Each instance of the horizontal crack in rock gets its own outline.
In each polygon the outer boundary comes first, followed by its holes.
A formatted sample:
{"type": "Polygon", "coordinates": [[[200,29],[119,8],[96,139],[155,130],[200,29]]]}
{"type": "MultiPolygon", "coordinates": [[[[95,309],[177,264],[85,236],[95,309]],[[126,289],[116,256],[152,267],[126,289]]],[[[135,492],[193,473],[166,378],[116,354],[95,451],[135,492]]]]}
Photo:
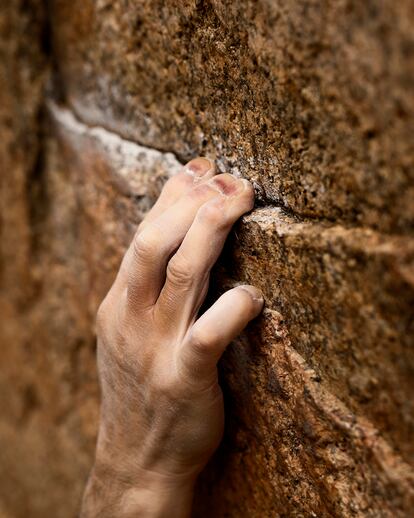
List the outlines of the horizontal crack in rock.
{"type": "MultiPolygon", "coordinates": [[[[95,140],[110,157],[114,165],[114,169],[118,168],[119,176],[127,176],[123,171],[136,168],[139,160],[141,168],[148,163],[161,160],[165,161],[171,175],[179,171],[183,165],[175,153],[171,151],[165,151],[143,145],[135,141],[129,140],[112,131],[97,125],[90,125],[81,120],[73,110],[67,107],[59,106],[54,101],[49,101],[47,105],[50,114],[54,121],[66,130],[78,136],[84,135],[95,140]]],[[[243,223],[256,223],[263,228],[272,227],[283,233],[292,233],[294,228],[299,232],[304,231],[326,232],[330,230],[334,233],[340,233],[342,237],[346,236],[350,233],[357,232],[359,236],[363,235],[371,241],[378,241],[382,238],[393,240],[402,240],[407,246],[414,241],[405,236],[382,234],[368,227],[344,225],[325,219],[304,218],[282,206],[267,205],[258,207],[250,213],[242,218],[243,223]]]]}

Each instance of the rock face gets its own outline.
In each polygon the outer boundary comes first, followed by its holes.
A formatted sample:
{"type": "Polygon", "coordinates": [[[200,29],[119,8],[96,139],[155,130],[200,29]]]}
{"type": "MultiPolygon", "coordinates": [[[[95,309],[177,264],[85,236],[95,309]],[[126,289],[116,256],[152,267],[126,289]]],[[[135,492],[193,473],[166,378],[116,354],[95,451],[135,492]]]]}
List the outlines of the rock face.
{"type": "Polygon", "coordinates": [[[223,168],[253,179],[265,203],[278,204],[303,216],[320,217],[392,231],[404,232],[411,228],[414,215],[411,200],[413,196],[413,108],[412,71],[413,67],[412,4],[410,0],[375,2],[338,1],[333,5],[311,1],[241,1],[237,2],[184,0],[168,2],[147,0],[126,3],[120,0],[75,0],[71,2],[56,0],[53,22],[57,62],[66,98],[75,111],[88,123],[101,125],[148,146],[173,151],[183,159],[202,152],[214,154],[223,168]]]}
{"type": "Polygon", "coordinates": [[[112,280],[135,227],[156,198],[166,178],[186,160],[202,153],[216,158],[219,168],[254,181],[259,206],[238,223],[214,273],[211,298],[238,281],[254,283],[264,291],[267,306],[263,315],[227,351],[219,367],[226,399],[227,428],[223,444],[200,479],[193,515],[200,517],[407,517],[414,507],[414,350],[414,148],[414,65],[413,8],[410,0],[376,2],[248,1],[51,0],[47,11],[40,1],[12,2],[0,8],[0,60],[1,256],[0,399],[3,413],[0,423],[0,516],[10,518],[52,516],[66,518],[75,516],[93,453],[99,404],[94,355],[94,313],[112,280]]]}

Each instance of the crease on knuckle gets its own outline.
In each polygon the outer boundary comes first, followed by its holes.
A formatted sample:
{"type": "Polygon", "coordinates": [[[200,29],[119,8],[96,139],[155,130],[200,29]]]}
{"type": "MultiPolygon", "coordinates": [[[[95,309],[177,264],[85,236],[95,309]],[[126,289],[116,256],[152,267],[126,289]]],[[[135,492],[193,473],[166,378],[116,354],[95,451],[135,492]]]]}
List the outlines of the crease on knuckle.
{"type": "Polygon", "coordinates": [[[170,284],[175,287],[182,288],[188,288],[192,286],[194,282],[194,275],[190,264],[180,256],[176,256],[169,261],[167,268],[167,278],[170,284]]]}
{"type": "Polygon", "coordinates": [[[159,250],[162,242],[160,238],[160,233],[156,226],[148,224],[141,233],[137,234],[134,238],[133,245],[134,259],[139,263],[147,263],[153,261],[159,250]]]}

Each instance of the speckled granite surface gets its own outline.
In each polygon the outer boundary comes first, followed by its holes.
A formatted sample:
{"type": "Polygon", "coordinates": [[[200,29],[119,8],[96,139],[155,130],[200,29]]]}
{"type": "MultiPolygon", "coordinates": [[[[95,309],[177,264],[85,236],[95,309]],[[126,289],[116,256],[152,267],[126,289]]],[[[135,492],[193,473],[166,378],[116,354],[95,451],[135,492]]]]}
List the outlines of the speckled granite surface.
{"type": "Polygon", "coordinates": [[[0,517],[10,518],[54,516],[60,518],[76,517],[80,494],[92,460],[98,410],[93,324],[95,309],[109,286],[134,229],[156,197],[165,179],[188,158],[204,153],[216,158],[219,168],[252,179],[257,191],[258,207],[237,225],[214,273],[211,298],[238,281],[255,283],[266,293],[266,311],[227,352],[220,367],[227,408],[227,425],[224,443],[201,478],[194,511],[196,518],[351,517],[408,517],[414,505],[413,394],[414,384],[414,262],[413,141],[414,11],[410,0],[376,2],[250,1],[132,1],[52,0],[46,13],[41,2],[32,1],[1,6],[0,131],[2,247],[1,252],[0,405],[0,517]]]}

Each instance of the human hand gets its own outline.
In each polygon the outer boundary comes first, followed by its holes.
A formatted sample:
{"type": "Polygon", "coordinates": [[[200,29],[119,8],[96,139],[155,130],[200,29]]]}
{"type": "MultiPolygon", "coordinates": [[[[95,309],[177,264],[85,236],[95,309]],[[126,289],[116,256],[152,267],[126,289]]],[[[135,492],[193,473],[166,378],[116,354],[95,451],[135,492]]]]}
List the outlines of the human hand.
{"type": "Polygon", "coordinates": [[[95,462],[84,497],[81,517],[165,516],[184,517],[190,513],[194,482],[221,440],[224,421],[222,393],[218,383],[216,364],[225,348],[263,308],[262,294],[253,286],[239,286],[228,291],[202,315],[197,315],[208,289],[210,271],[219,256],[231,227],[240,216],[253,208],[254,192],[250,183],[227,174],[215,175],[214,165],[203,157],[190,162],[182,171],[167,182],[157,202],[139,227],[133,241],[122,262],[117,278],[99,309],[97,321],[98,339],[98,365],[102,394],[101,417],[95,462]]]}

